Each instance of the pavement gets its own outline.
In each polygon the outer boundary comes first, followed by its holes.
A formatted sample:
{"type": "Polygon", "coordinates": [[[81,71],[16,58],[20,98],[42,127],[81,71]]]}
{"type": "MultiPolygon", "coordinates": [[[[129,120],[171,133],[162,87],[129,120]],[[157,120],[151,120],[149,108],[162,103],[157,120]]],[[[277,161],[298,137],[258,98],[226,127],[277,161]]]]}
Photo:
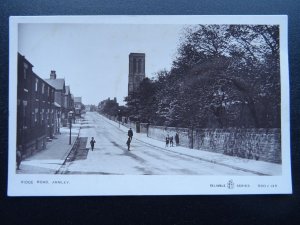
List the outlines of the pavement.
{"type": "MultiPolygon", "coordinates": [[[[190,149],[185,147],[179,146],[169,147],[165,147],[165,143],[164,140],[160,141],[147,137],[147,134],[143,133],[134,133],[133,138],[145,143],[152,145],[157,148],[158,147],[165,151],[169,151],[178,153],[182,155],[195,157],[201,160],[212,163],[220,165],[229,167],[233,169],[240,170],[246,172],[250,172],[254,174],[261,175],[277,176],[282,174],[282,164],[271,163],[262,161],[257,161],[252,159],[248,159],[211,152],[204,149],[200,150],[196,149],[190,149]]],[[[103,117],[106,121],[113,125],[117,127],[121,130],[127,133],[128,132],[128,128],[117,122],[110,120],[105,117],[103,117]]]]}
{"type": "Polygon", "coordinates": [[[70,132],[69,128],[65,127],[60,128],[60,134],[55,135],[54,139],[46,144],[46,149],[42,150],[31,156],[27,158],[22,161],[20,166],[20,170],[17,170],[17,174],[53,174],[60,169],[70,151],[71,151],[73,145],[80,131],[81,123],[77,123],[72,125],[71,136],[71,145],[69,145],[69,140],[70,132]]]}

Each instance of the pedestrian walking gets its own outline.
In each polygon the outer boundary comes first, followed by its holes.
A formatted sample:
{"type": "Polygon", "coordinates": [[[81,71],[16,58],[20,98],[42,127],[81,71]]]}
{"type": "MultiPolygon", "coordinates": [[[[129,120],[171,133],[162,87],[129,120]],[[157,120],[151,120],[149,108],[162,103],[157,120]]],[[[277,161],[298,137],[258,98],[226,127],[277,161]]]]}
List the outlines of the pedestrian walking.
{"type": "Polygon", "coordinates": [[[93,152],[94,146],[94,145],[96,142],[94,138],[93,136],[90,142],[91,148],[93,152]]]}
{"type": "Polygon", "coordinates": [[[17,170],[20,170],[20,166],[22,159],[22,147],[20,144],[17,150],[16,155],[17,170]]]}
{"type": "Polygon", "coordinates": [[[173,147],[173,136],[171,136],[170,139],[170,147],[173,147]]]}
{"type": "Polygon", "coordinates": [[[128,131],[128,136],[130,139],[130,141],[132,141],[133,133],[132,129],[130,128],[128,131]]]}
{"type": "Polygon", "coordinates": [[[164,147],[168,147],[169,145],[169,136],[167,136],[166,139],[166,146],[164,147]]]}
{"type": "Polygon", "coordinates": [[[179,146],[179,134],[177,133],[176,132],[175,137],[176,146],[179,146]]]}
{"type": "Polygon", "coordinates": [[[130,151],[130,147],[131,139],[129,136],[126,143],[128,147],[128,151],[130,151]]]}

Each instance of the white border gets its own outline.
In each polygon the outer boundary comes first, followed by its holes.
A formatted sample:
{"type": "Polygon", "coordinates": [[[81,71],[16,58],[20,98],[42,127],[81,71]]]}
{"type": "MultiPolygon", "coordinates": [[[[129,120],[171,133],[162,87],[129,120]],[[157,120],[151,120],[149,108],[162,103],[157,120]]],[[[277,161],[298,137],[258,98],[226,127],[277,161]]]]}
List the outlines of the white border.
{"type": "Polygon", "coordinates": [[[224,194],[292,194],[290,149],[289,84],[288,56],[287,21],[287,16],[282,15],[274,16],[222,16],[218,15],[216,16],[52,16],[10,17],[9,24],[9,135],[8,196],[44,196],[109,195],[197,195],[201,194],[205,195],[224,194]],[[280,27],[280,56],[281,78],[281,125],[282,147],[282,176],[204,176],[190,175],[186,176],[178,175],[155,175],[151,176],[137,175],[112,175],[28,175],[15,173],[15,167],[16,119],[17,81],[18,25],[22,23],[84,23],[95,24],[99,23],[106,24],[278,24],[280,27]],[[234,189],[211,187],[210,184],[215,184],[226,183],[231,179],[237,184],[250,184],[250,188],[234,188],[234,189]],[[54,180],[66,181],[70,183],[64,185],[46,185],[36,184],[35,181],[47,179],[50,183],[54,180]],[[258,184],[265,184],[276,185],[276,187],[270,188],[258,188],[258,184]],[[21,184],[21,180],[31,180],[35,183],[32,185],[21,184]]]}

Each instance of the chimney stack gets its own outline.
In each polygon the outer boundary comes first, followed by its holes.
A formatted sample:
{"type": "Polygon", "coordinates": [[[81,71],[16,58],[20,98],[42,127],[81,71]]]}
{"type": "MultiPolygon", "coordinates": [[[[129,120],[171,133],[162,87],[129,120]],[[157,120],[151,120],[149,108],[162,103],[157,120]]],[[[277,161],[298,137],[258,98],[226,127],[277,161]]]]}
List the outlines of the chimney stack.
{"type": "Polygon", "coordinates": [[[52,70],[51,69],[50,78],[51,79],[56,79],[56,71],[52,70]]]}

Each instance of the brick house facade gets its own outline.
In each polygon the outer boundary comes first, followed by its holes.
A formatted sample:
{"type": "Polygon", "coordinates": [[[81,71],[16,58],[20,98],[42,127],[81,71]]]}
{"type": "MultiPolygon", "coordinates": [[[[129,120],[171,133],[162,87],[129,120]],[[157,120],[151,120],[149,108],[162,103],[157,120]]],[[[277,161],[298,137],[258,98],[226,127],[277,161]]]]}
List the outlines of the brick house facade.
{"type": "Polygon", "coordinates": [[[54,97],[55,89],[32,71],[33,66],[25,57],[18,53],[18,75],[17,98],[17,146],[22,146],[22,155],[27,156],[31,155],[45,147],[47,139],[53,138],[55,127],[55,116],[54,97]]]}

